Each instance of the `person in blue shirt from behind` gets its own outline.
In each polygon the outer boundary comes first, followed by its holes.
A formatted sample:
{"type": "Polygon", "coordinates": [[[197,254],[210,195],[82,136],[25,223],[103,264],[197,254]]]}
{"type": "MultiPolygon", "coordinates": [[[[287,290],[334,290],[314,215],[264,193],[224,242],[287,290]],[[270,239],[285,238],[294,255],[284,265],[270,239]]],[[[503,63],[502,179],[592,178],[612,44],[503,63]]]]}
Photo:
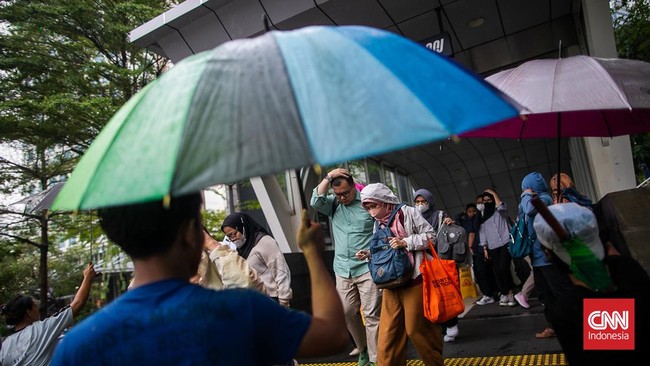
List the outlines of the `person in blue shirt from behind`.
{"type": "MultiPolygon", "coordinates": [[[[533,270],[534,284],[539,300],[544,306],[544,312],[547,323],[545,329],[535,335],[538,339],[555,337],[556,333],[551,322],[551,315],[552,309],[557,300],[572,290],[573,286],[568,276],[562,272],[546,257],[539,239],[535,239],[530,257],[533,270]]],[[[523,178],[521,187],[522,191],[521,197],[521,201],[518,208],[519,212],[523,214],[526,220],[526,226],[528,234],[536,232],[533,223],[538,213],[531,201],[538,196],[544,205],[549,206],[553,204],[553,199],[549,192],[549,188],[542,175],[538,172],[531,172],[523,178]]]]}
{"type": "Polygon", "coordinates": [[[196,193],[172,198],[167,206],[160,201],[105,208],[98,211],[100,223],[108,238],[120,246],[133,259],[135,274],[132,289],[72,329],[64,338],[55,353],[52,365],[275,365],[286,364],[297,356],[310,357],[343,352],[348,340],[341,305],[332,280],[322,258],[324,244],[320,225],[309,221],[307,214],[303,209],[303,221],[298,233],[298,244],[303,251],[310,273],[312,296],[312,315],[284,307],[260,292],[248,289],[229,289],[214,291],[188,282],[197,272],[203,248],[201,195],[196,193]]]}

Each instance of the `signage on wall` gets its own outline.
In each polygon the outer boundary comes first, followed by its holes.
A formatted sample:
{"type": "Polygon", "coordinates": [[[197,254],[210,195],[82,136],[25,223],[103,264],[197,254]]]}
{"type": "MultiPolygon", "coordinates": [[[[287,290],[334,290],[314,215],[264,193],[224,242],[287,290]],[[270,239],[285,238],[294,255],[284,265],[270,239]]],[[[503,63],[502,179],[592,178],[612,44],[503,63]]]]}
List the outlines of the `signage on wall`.
{"type": "Polygon", "coordinates": [[[451,44],[451,40],[450,36],[448,32],[444,32],[429,38],[425,39],[420,42],[427,48],[434,52],[442,54],[446,56],[450,56],[453,54],[451,44]]]}

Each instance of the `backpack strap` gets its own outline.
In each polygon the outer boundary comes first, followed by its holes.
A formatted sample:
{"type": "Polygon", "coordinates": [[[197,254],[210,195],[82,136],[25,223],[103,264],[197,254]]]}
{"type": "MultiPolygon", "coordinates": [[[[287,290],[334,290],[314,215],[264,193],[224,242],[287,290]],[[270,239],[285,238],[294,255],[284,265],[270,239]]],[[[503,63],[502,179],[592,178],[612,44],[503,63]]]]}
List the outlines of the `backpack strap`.
{"type": "Polygon", "coordinates": [[[386,226],[389,226],[394,218],[398,211],[404,204],[405,203],[401,203],[397,205],[391,214],[387,222],[386,226]]]}
{"type": "Polygon", "coordinates": [[[329,216],[333,217],[339,204],[336,198],[337,197],[335,197],[332,204],[331,211],[331,215],[329,216]]]}
{"type": "MultiPolygon", "coordinates": [[[[405,203],[401,203],[397,205],[389,217],[389,218],[385,226],[385,227],[389,227],[391,223],[398,211],[404,204],[405,203]]],[[[375,230],[373,231],[377,231],[379,228],[379,224],[377,220],[374,220],[374,226],[375,230]]]]}

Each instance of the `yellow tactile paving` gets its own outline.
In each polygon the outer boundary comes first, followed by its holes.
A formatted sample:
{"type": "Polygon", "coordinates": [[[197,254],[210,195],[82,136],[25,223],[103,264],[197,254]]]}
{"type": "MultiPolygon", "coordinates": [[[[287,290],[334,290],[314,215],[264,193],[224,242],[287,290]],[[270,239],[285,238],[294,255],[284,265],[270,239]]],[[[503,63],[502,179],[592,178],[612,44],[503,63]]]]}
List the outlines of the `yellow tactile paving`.
{"type": "MultiPolygon", "coordinates": [[[[491,357],[448,358],[444,360],[445,366],[567,366],[564,354],[560,353],[555,354],[531,355],[501,356],[491,357]]],[[[300,366],[357,366],[357,362],[341,362],[337,363],[326,363],[300,364],[300,366]]],[[[407,366],[424,366],[424,363],[420,360],[407,360],[407,366]]]]}

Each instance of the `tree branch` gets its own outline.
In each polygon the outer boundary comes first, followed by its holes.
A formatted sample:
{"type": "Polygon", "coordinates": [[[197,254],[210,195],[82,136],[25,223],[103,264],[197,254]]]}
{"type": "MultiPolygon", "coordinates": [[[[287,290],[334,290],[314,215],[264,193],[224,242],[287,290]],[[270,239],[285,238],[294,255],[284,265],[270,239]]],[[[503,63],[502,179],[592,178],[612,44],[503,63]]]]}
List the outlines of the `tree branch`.
{"type": "Polygon", "coordinates": [[[20,242],[27,244],[32,245],[40,249],[44,247],[46,247],[45,246],[41,244],[22,237],[2,232],[0,232],[0,236],[4,236],[12,238],[20,242]]]}

